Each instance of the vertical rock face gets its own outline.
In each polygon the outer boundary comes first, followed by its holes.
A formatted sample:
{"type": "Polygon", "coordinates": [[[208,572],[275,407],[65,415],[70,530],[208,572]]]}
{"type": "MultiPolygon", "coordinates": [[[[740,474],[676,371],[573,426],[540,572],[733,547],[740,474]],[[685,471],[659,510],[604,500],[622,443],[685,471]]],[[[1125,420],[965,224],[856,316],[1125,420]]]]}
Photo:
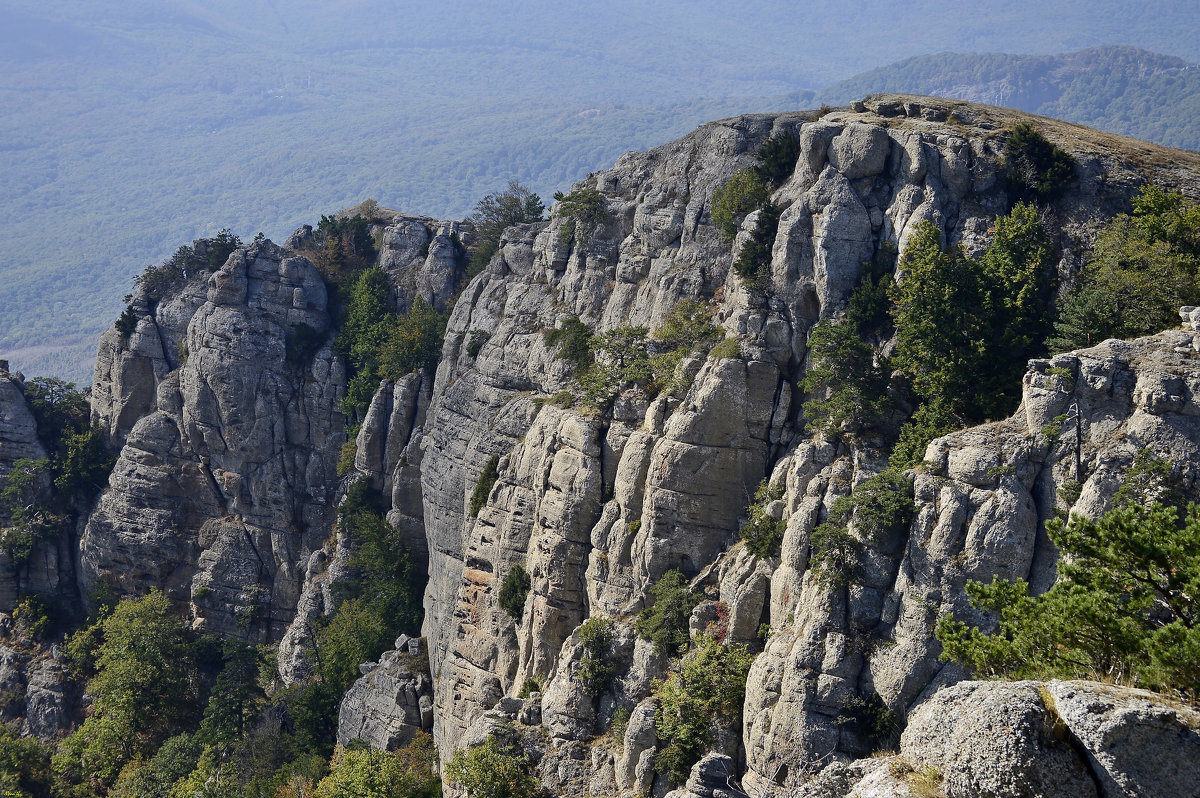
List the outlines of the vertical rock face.
{"type": "Polygon", "coordinates": [[[329,532],[336,481],[334,467],[345,424],[336,407],[344,388],[341,366],[326,341],[313,355],[289,358],[288,340],[302,324],[321,334],[330,331],[324,283],[308,260],[289,256],[268,241],[235,251],[223,267],[208,278],[205,299],[187,323],[185,363],[159,380],[153,412],[142,416],[129,431],[109,484],[88,522],[81,548],[85,580],[107,579],[122,592],[157,586],[194,605],[198,625],[217,633],[276,640],[295,612],[305,561],[329,532]]]}
{"type": "MultiPolygon", "coordinates": [[[[587,234],[557,209],[548,222],[510,228],[492,264],[456,295],[437,376],[420,373],[380,385],[359,432],[354,469],[390,498],[388,519],[428,561],[425,632],[433,691],[392,659],[370,666],[343,710],[344,733],[385,747],[430,721],[443,761],[500,723],[519,725],[548,787],[583,794],[667,792],[655,770],[654,685],[669,665],[632,627],[654,581],[678,568],[708,600],[694,618],[696,630],[719,618],[731,640],[763,647],[750,672],[740,730],[726,728],[686,789],[697,795],[724,794],[736,772],[753,791],[794,787],[828,762],[866,755],[872,744],[844,716],[870,698],[901,719],[964,674],[939,662],[932,626],[943,613],[978,621],[963,592],[967,579],[1027,578],[1039,589],[1052,583],[1056,556],[1043,526],[1059,510],[1098,516],[1137,450],[1171,458],[1187,488],[1196,490],[1200,382],[1192,333],[1172,333],[1032,362],[1016,416],[935,440],[915,481],[915,521],[871,550],[854,585],[831,593],[809,571],[809,539],[835,500],[886,465],[879,451],[830,443],[805,431],[800,389],[812,325],[842,310],[865,262],[906,244],[919,222],[929,221],[973,252],[988,244],[994,217],[1007,209],[995,133],[1021,120],[1003,111],[926,99],[886,97],[826,113],[749,116],[717,122],[653,151],[629,154],[585,183],[602,195],[606,219],[587,234]],[[731,340],[713,354],[684,356],[665,391],[626,390],[601,412],[581,404],[582,388],[544,334],[576,316],[596,334],[624,327],[660,328],[681,300],[700,301],[731,340]],[[748,288],[730,267],[755,230],[753,213],[731,243],[710,220],[711,195],[777,133],[793,133],[801,143],[798,164],[771,196],[782,213],[760,290],[748,288]],[[759,483],[766,477],[785,488],[768,512],[787,525],[779,557],[756,558],[737,543],[739,527],[759,483]],[[613,686],[593,697],[576,675],[586,651],[580,624],[597,615],[612,619],[613,686]],[[518,563],[531,578],[523,606],[499,607],[499,589],[518,563]],[[631,712],[623,740],[600,738],[620,712],[631,712]],[[1056,493],[1069,480],[1082,484],[1073,508],[1063,507],[1056,493]],[[494,460],[496,479],[480,479],[494,460]]],[[[311,263],[264,242],[236,251],[221,269],[153,307],[135,297],[136,328],[126,338],[107,332],[97,364],[95,413],[123,447],[112,477],[87,523],[81,546],[84,582],[106,579],[128,594],[156,586],[193,605],[199,627],[224,634],[280,642],[280,670],[287,682],[305,677],[309,623],[330,608],[329,583],[344,569],[344,550],[327,546],[339,484],[334,465],[344,436],[342,367],[327,340],[312,354],[287,346],[299,328],[330,332],[324,285],[311,263]]],[[[1122,209],[1147,172],[1171,186],[1190,179],[1185,170],[1132,162],[1109,138],[1047,123],[1049,136],[1074,151],[1078,180],[1043,218],[1070,272],[1103,219],[1122,209]]],[[[382,231],[380,263],[390,276],[398,310],[420,298],[446,308],[462,280],[458,226],[400,214],[382,231]]],[[[880,794],[904,782],[901,768],[856,764],[827,775],[828,784],[868,783],[880,794]]],[[[1079,734],[1109,740],[1107,728],[1079,721],[1079,734]]]]}
{"type": "MultiPolygon", "coordinates": [[[[774,632],[752,668],[745,705],[743,746],[728,751],[755,787],[793,783],[823,762],[866,754],[871,744],[843,721],[848,706],[876,694],[900,717],[930,688],[963,676],[939,663],[931,625],[946,611],[970,617],[962,584],[969,578],[1025,577],[1044,587],[1053,577],[1054,554],[1043,525],[1055,512],[1055,488],[1078,475],[1084,486],[1077,511],[1098,512],[1105,489],[1141,446],[1192,461],[1199,436],[1188,420],[1187,362],[1173,359],[1162,380],[1140,371],[1151,352],[1171,352],[1172,342],[1156,340],[1122,356],[1119,345],[1034,365],[1018,417],[939,440],[930,450],[931,470],[917,476],[917,518],[911,529],[871,551],[861,583],[837,596],[820,587],[808,570],[808,538],[834,500],[886,464],[876,452],[847,450],[804,435],[797,391],[812,325],[843,307],[864,263],[891,245],[902,251],[917,224],[928,219],[973,252],[987,244],[993,218],[1007,209],[996,141],[985,133],[1015,123],[1001,112],[910,98],[884,98],[824,115],[755,116],[717,122],[651,152],[630,154],[588,182],[603,194],[608,218],[590,237],[569,236],[558,213],[548,223],[511,229],[488,270],[469,284],[455,305],[425,424],[421,476],[430,564],[425,627],[435,685],[434,736],[445,757],[530,678],[547,686],[540,717],[554,744],[541,763],[562,762],[586,739],[604,729],[617,703],[629,710],[651,691],[651,680],[628,645],[616,653],[619,689],[596,702],[575,679],[579,623],[598,614],[615,618],[625,640],[650,584],[675,567],[727,606],[734,639],[752,640],[766,621],[774,632]],[[680,365],[681,390],[654,398],[628,391],[603,415],[547,400],[578,388],[542,334],[576,315],[597,334],[623,326],[658,327],[683,298],[711,303],[718,323],[739,342],[740,358],[691,358],[680,365]],[[764,293],[747,290],[729,267],[755,222],[752,214],[732,249],[708,218],[710,197],[772,133],[789,131],[802,142],[798,166],[771,198],[782,210],[764,293]],[[767,475],[787,486],[779,511],[788,528],[779,561],[761,561],[732,546],[756,485],[767,475]],[[533,582],[518,620],[497,606],[499,586],[518,562],[533,582]],[[1082,444],[1040,436],[1044,424],[1066,411],[1080,418],[1082,444]],[[478,514],[470,513],[471,497],[491,457],[500,472],[478,514]],[[1077,376],[1069,388],[1053,383],[1062,368],[1077,376]],[[1181,412],[1161,424],[1150,415],[1181,412]]],[[[1139,178],[1107,144],[1073,140],[1079,180],[1045,220],[1071,270],[1101,221],[1121,207],[1139,178]]],[[[607,755],[593,746],[592,792],[648,783],[642,748],[607,755]]]]}

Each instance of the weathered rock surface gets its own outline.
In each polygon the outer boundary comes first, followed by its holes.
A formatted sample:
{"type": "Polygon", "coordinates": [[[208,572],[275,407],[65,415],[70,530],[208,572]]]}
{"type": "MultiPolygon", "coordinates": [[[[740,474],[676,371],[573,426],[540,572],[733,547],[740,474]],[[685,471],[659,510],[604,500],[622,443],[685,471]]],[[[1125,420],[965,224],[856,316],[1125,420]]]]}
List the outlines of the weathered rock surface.
{"type": "MultiPolygon", "coordinates": [[[[625,617],[641,608],[648,587],[670,567],[705,576],[705,589],[725,604],[734,640],[753,641],[767,622],[773,632],[751,673],[744,714],[747,785],[793,784],[825,762],[865,755],[873,744],[843,719],[849,707],[875,696],[902,717],[932,685],[957,681],[964,675],[940,662],[931,627],[946,612],[977,621],[962,592],[966,579],[1028,578],[1041,590],[1053,580],[1055,555],[1043,530],[1061,485],[1076,478],[1084,484],[1076,512],[1102,513],[1111,485],[1141,447],[1185,463],[1184,481],[1193,484],[1198,433],[1191,420],[1193,367],[1169,337],[1036,362],[1026,380],[1024,406],[1013,419],[950,436],[930,447],[931,469],[917,476],[917,517],[912,528],[872,550],[861,583],[833,597],[807,571],[808,538],[834,500],[886,465],[877,453],[850,450],[802,436],[795,382],[802,373],[808,332],[817,320],[840,310],[862,265],[890,243],[902,250],[918,222],[929,220],[973,252],[988,244],[991,220],[1009,205],[999,171],[999,144],[979,131],[1011,124],[1001,111],[913,98],[880,98],[815,120],[801,113],[728,119],[651,152],[629,154],[590,181],[604,196],[608,219],[589,238],[562,243],[563,219],[511,229],[488,270],[469,284],[454,307],[423,433],[422,495],[431,562],[425,620],[435,684],[435,739],[448,751],[475,721],[532,676],[547,686],[542,719],[563,750],[604,728],[604,701],[588,701],[562,672],[576,660],[573,630],[594,614],[625,617]],[[686,388],[654,399],[629,392],[600,416],[544,400],[576,387],[542,333],[577,315],[597,333],[629,324],[657,328],[682,298],[711,302],[723,329],[740,340],[741,358],[685,360],[686,388]],[[731,251],[708,220],[708,199],[768,135],[796,130],[803,150],[795,172],[772,196],[783,210],[771,260],[769,297],[747,290],[729,270],[731,251]],[[757,483],[768,474],[787,485],[780,509],[788,529],[778,562],[760,561],[731,546],[757,483]],[[518,561],[534,582],[521,619],[515,622],[495,605],[500,583],[518,561]],[[498,455],[499,477],[476,518],[467,509],[484,465],[498,455]],[[1041,432],[1062,413],[1072,418],[1052,441],[1041,432]]],[[[1079,180],[1047,218],[1069,274],[1104,217],[1118,211],[1140,177],[1111,142],[1049,126],[1047,134],[1074,152],[1079,180]]],[[[610,762],[623,790],[634,784],[642,749],[610,762]]],[[[1158,178],[1178,186],[1181,173],[1157,172],[1158,178]]],[[[633,705],[647,694],[623,693],[633,705]]]]}
{"type": "Polygon", "coordinates": [[[1056,729],[1054,710],[1043,698],[1044,686],[1036,682],[964,682],[942,689],[913,712],[901,740],[901,754],[916,766],[935,768],[942,775],[947,798],[988,795],[1005,798],[1041,795],[1084,798],[1098,795],[1087,764],[1060,729],[1056,729]]]}
{"type": "Polygon", "coordinates": [[[0,615],[0,634],[4,639],[0,644],[0,721],[10,724],[21,735],[35,737],[43,741],[51,741],[70,728],[74,719],[73,709],[79,698],[75,693],[75,686],[58,659],[58,649],[47,651],[36,648],[9,615],[0,615]]]}
{"type": "Polygon", "coordinates": [[[208,278],[206,298],[187,323],[187,361],[159,381],[154,411],[141,417],[128,434],[110,481],[88,523],[81,546],[85,580],[107,578],[122,592],[138,593],[154,585],[194,605],[198,626],[219,633],[265,640],[279,639],[296,610],[305,564],[331,528],[336,456],[345,433],[337,403],[343,391],[342,367],[327,343],[304,359],[288,358],[288,339],[301,324],[323,334],[330,328],[324,283],[308,260],[287,256],[269,241],[235,251],[223,267],[208,278]]]}
{"type": "MultiPolygon", "coordinates": [[[[547,787],[560,794],[665,794],[669,788],[655,772],[654,683],[670,665],[631,631],[651,585],[671,568],[683,570],[704,600],[695,631],[725,622],[730,640],[763,646],[747,683],[741,735],[702,761],[680,795],[735,795],[734,773],[752,795],[913,795],[919,768],[941,768],[946,791],[1015,790],[1018,777],[1064,794],[1147,789],[1149,768],[1128,766],[1125,746],[1146,728],[1176,728],[1154,709],[1050,689],[1075,744],[1063,745],[1036,688],[953,687],[965,674],[940,662],[932,628],[942,614],[986,624],[965,601],[967,579],[1024,578],[1044,590],[1054,579],[1056,556],[1043,527],[1058,511],[1102,514],[1124,471],[1143,447],[1172,461],[1185,488],[1195,494],[1200,470],[1200,370],[1192,331],[1115,343],[1032,363],[1014,417],[935,440],[915,481],[916,520],[871,549],[853,586],[831,594],[808,569],[809,538],[835,500],[886,465],[880,451],[826,442],[805,433],[799,389],[811,327],[841,310],[865,263],[893,246],[902,251],[919,222],[929,220],[972,252],[987,245],[994,217],[1009,207],[1000,170],[1000,131],[1022,118],[1008,112],[923,98],[881,97],[827,113],[748,116],[717,122],[651,152],[632,153],[586,182],[602,194],[607,218],[590,235],[571,234],[560,208],[547,222],[510,228],[491,264],[456,295],[439,370],[380,385],[360,430],[354,467],[389,498],[388,519],[429,565],[425,602],[430,684],[389,656],[369,667],[343,703],[338,736],[388,748],[431,721],[441,758],[512,725],[547,787]],[[597,334],[632,325],[658,329],[682,300],[700,300],[736,345],[735,357],[686,356],[664,391],[627,390],[601,411],[580,404],[582,390],[543,333],[576,316],[597,334]],[[753,227],[751,216],[732,246],[709,219],[712,194],[778,132],[796,132],[802,149],[795,171],[771,196],[782,211],[764,291],[748,288],[729,266],[753,227]],[[771,512],[787,524],[780,556],[757,559],[736,543],[746,508],[765,476],[786,488],[771,512]],[[579,624],[600,614],[614,620],[613,688],[589,696],[574,673],[582,655],[579,624]],[[868,699],[912,720],[902,761],[862,760],[876,744],[845,716],[868,699]],[[518,563],[533,583],[516,620],[497,605],[499,586],[518,563]],[[493,456],[500,474],[475,514],[470,499],[493,456]],[[973,726],[937,731],[961,707],[974,707],[973,726]],[[623,740],[605,735],[620,709],[632,712],[623,740]],[[1057,490],[1072,480],[1082,484],[1077,502],[1066,508],[1057,490]],[[981,739],[976,760],[949,741],[981,739]],[[531,679],[545,689],[527,700],[514,697],[531,679]]],[[[312,621],[332,609],[331,583],[350,576],[342,540],[326,545],[341,487],[334,466],[344,437],[342,365],[328,344],[288,360],[288,337],[303,324],[322,334],[330,330],[324,285],[305,257],[315,238],[302,228],[282,250],[267,242],[240,249],[215,274],[194,279],[163,303],[134,298],[135,331],[106,333],[97,362],[94,413],[123,448],[115,471],[87,524],[81,548],[85,584],[104,577],[128,594],[157,586],[192,604],[199,628],[250,639],[280,641],[280,673],[289,684],[308,676],[312,621]]],[[[1039,127],[1077,157],[1077,181],[1045,216],[1066,276],[1079,267],[1086,244],[1147,177],[1200,194],[1200,163],[1156,149],[1124,149],[1110,137],[1040,119],[1039,127]]],[[[378,231],[397,310],[421,299],[443,309],[460,288],[464,263],[457,224],[400,214],[378,231]]]]}
{"type": "Polygon", "coordinates": [[[359,667],[364,675],[347,690],[339,709],[337,739],[339,744],[347,745],[358,738],[376,749],[390,750],[408,744],[418,731],[432,731],[432,682],[427,671],[427,659],[409,653],[409,637],[403,636],[396,641],[396,648],[383,654],[378,663],[366,663],[359,667]]]}

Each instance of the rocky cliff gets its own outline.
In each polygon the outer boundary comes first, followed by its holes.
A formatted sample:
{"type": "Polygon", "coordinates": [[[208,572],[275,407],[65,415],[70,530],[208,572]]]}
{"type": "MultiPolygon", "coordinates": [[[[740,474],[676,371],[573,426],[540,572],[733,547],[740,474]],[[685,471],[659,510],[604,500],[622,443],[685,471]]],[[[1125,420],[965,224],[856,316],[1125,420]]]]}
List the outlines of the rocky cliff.
{"type": "MultiPolygon", "coordinates": [[[[832,758],[866,755],[870,747],[843,718],[852,702],[876,694],[901,718],[936,687],[963,677],[940,663],[931,625],[946,611],[969,616],[962,587],[967,578],[1025,577],[1044,587],[1053,577],[1054,557],[1043,524],[1056,510],[1055,490],[1067,478],[1085,482],[1077,512],[1095,513],[1139,445],[1194,469],[1196,434],[1185,398],[1191,357],[1174,352],[1174,339],[1118,344],[1032,366],[1024,405],[1015,418],[939,440],[930,450],[931,467],[917,476],[917,517],[911,529],[871,553],[864,580],[839,597],[819,586],[807,570],[808,537],[836,499],[885,465],[875,452],[835,446],[805,433],[797,388],[811,327],[843,306],[865,263],[890,241],[902,251],[917,222],[932,220],[950,241],[979,249],[1007,202],[991,132],[1012,123],[1002,112],[914,99],[883,98],[817,118],[802,114],[727,119],[651,152],[630,154],[589,180],[605,197],[610,220],[585,242],[565,247],[560,216],[545,225],[511,230],[498,259],[467,288],[454,309],[426,423],[422,480],[431,563],[426,622],[435,679],[435,737],[444,753],[490,717],[487,711],[533,677],[545,685],[540,721],[554,742],[542,773],[580,790],[638,790],[650,786],[643,756],[654,749],[653,729],[631,723],[624,742],[595,741],[619,706],[652,718],[651,684],[664,667],[628,629],[652,582],[675,567],[728,608],[733,639],[751,640],[765,621],[772,634],[749,674],[742,738],[723,741],[749,786],[796,783],[832,758]],[[575,314],[598,332],[626,325],[662,326],[670,308],[684,298],[708,302],[741,356],[685,362],[688,390],[650,400],[634,391],[618,398],[609,416],[563,409],[546,399],[573,388],[568,365],[557,359],[541,333],[575,314]],[[772,251],[768,292],[749,290],[729,269],[754,220],[749,218],[732,251],[709,220],[711,194],[773,133],[790,130],[799,134],[802,152],[795,172],[772,196],[783,211],[772,251]],[[593,702],[572,675],[581,621],[601,614],[617,620],[621,676],[613,692],[593,702]],[[764,476],[787,485],[780,510],[788,528],[778,562],[751,557],[736,544],[739,522],[764,476]],[[533,582],[521,619],[513,620],[495,603],[500,582],[518,562],[533,582]],[[487,460],[499,456],[499,477],[476,518],[467,503],[487,460]],[[1039,437],[1045,423],[1065,411],[1074,419],[1056,441],[1039,437]],[[464,345],[477,330],[489,336],[474,356],[464,345]]],[[[1100,219],[1117,210],[1147,175],[1195,189],[1194,179],[1162,153],[1131,153],[1119,142],[1065,126],[1046,129],[1078,160],[1078,182],[1047,216],[1069,276],[1100,219]]]]}
{"type": "MultiPolygon", "coordinates": [[[[632,628],[653,583],[677,568],[703,600],[691,620],[694,635],[713,624],[754,652],[739,724],[723,729],[686,788],[698,796],[798,790],[833,762],[854,763],[879,746],[849,714],[873,701],[894,718],[904,763],[885,770],[860,762],[826,775],[830,795],[844,795],[865,779],[904,783],[903,774],[937,767],[950,795],[985,789],[951,774],[973,770],[938,745],[930,708],[967,674],[940,661],[932,626],[943,615],[986,622],[966,601],[965,581],[1025,578],[1040,590],[1053,583],[1056,559],[1044,522],[1060,513],[1101,514],[1138,450],[1170,459],[1185,490],[1197,496],[1200,369],[1192,332],[1175,331],[1031,362],[1016,415],[934,440],[914,478],[914,521],[870,548],[854,583],[832,591],[809,568],[810,537],[836,501],[887,465],[878,445],[831,442],[809,430],[801,409],[809,333],[817,322],[842,311],[867,262],[906,245],[920,222],[933,222],[949,241],[979,252],[1010,202],[1001,173],[1002,132],[1026,117],[964,103],[888,95],[832,111],[729,118],[647,153],[630,153],[579,186],[598,191],[604,211],[593,231],[557,207],[548,222],[510,228],[486,271],[464,284],[457,224],[399,215],[377,229],[397,310],[418,296],[451,312],[437,375],[420,372],[380,385],[358,432],[354,471],[384,492],[390,521],[428,569],[423,640],[430,673],[400,650],[365,666],[342,707],[338,736],[387,747],[430,725],[443,761],[500,727],[518,732],[545,785],[560,794],[664,794],[670,787],[656,771],[655,686],[670,662],[632,628]],[[628,388],[599,409],[578,401],[583,390],[545,333],[578,318],[596,335],[626,327],[662,328],[684,301],[701,303],[727,340],[710,355],[687,354],[658,394],[628,388]],[[713,193],[779,132],[798,136],[799,162],[770,198],[781,212],[763,281],[750,286],[730,268],[756,229],[752,213],[731,245],[711,219],[713,193]],[[782,489],[766,510],[787,527],[779,556],[754,557],[738,539],[757,488],[765,478],[782,489]],[[614,623],[604,656],[616,677],[597,697],[577,676],[586,651],[580,624],[600,616],[614,623]],[[499,606],[500,586],[519,565],[531,586],[517,613],[499,606]],[[1078,499],[1059,497],[1067,482],[1079,482],[1078,499]]],[[[188,606],[196,628],[280,645],[280,676],[293,683],[309,674],[310,623],[330,608],[330,582],[347,576],[333,516],[345,483],[334,469],[345,436],[343,363],[330,346],[326,287],[305,253],[312,232],[301,229],[282,248],[264,241],[236,250],[217,271],[194,277],[161,302],[135,295],[133,332],[110,331],[102,338],[92,399],[95,415],[122,448],[109,484],[88,517],[79,548],[83,586],[104,580],[126,594],[158,586],[188,606]],[[291,343],[303,324],[320,344],[300,355],[291,343]]],[[[1069,282],[1097,231],[1147,180],[1200,195],[1200,158],[1043,119],[1038,128],[1076,158],[1076,180],[1041,218],[1061,254],[1059,276],[1069,282]]],[[[1029,744],[1068,758],[1095,794],[1118,794],[1095,771],[1103,744],[1087,742],[1085,711],[1061,746],[1029,744]]],[[[1,403],[0,434],[19,441],[27,426],[15,400],[1,403]]],[[[1060,705],[1069,701],[1061,685],[1048,688],[1060,705]]]]}

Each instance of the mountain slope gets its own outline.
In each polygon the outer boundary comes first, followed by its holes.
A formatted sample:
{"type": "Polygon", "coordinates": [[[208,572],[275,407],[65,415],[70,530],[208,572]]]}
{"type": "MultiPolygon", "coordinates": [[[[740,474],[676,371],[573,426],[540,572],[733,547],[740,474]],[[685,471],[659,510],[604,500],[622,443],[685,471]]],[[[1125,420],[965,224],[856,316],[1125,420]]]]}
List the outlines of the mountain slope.
{"type": "Polygon", "coordinates": [[[818,102],[841,104],[874,92],[905,92],[940,96],[1015,108],[1170,146],[1200,150],[1200,66],[1185,60],[1129,47],[1106,47],[1059,55],[1034,55],[942,53],[915,57],[866,72],[821,90],[817,95],[818,102]]]}

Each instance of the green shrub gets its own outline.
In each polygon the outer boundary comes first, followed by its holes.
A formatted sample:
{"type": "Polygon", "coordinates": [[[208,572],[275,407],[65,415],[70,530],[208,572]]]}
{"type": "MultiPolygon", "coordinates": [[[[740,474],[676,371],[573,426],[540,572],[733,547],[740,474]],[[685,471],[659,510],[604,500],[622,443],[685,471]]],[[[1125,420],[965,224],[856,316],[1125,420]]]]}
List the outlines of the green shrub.
{"type": "Polygon", "coordinates": [[[851,442],[863,431],[872,427],[891,410],[892,403],[887,391],[890,374],[886,361],[877,363],[873,348],[860,338],[854,324],[822,320],[812,329],[808,341],[810,364],[799,384],[808,395],[803,405],[805,417],[829,439],[842,438],[851,442]]]}
{"type": "Polygon", "coordinates": [[[744,243],[733,266],[735,272],[748,286],[762,290],[766,288],[770,278],[772,252],[782,211],[779,207],[768,201],[762,207],[753,232],[744,243]]]}
{"type": "Polygon", "coordinates": [[[1178,307],[1200,303],[1200,205],[1188,201],[1181,193],[1164,191],[1149,184],[1134,199],[1133,216],[1118,216],[1100,232],[1076,290],[1060,300],[1059,313],[1050,347],[1056,351],[1088,347],[1108,338],[1134,338],[1178,325],[1178,307]]]}
{"type": "Polygon", "coordinates": [[[783,131],[768,138],[756,153],[757,164],[752,168],[755,174],[767,188],[772,190],[783,184],[794,172],[800,152],[800,143],[798,135],[791,131],[783,131]]]}
{"type": "Polygon", "coordinates": [[[810,541],[809,567],[821,585],[834,590],[844,589],[859,576],[862,560],[869,546],[880,546],[892,534],[907,528],[911,523],[915,510],[912,482],[899,469],[889,468],[865,480],[853,489],[850,495],[838,498],[831,507],[826,520],[814,529],[810,541]]]}
{"type": "Polygon", "coordinates": [[[583,650],[582,656],[576,667],[576,676],[589,696],[596,697],[609,688],[616,674],[617,667],[610,650],[614,638],[613,621],[600,615],[587,620],[581,625],[578,633],[583,650]]]}
{"type": "Polygon", "coordinates": [[[990,635],[947,616],[938,623],[937,634],[944,648],[943,658],[961,663],[979,674],[1002,674],[1016,678],[1103,678],[1163,691],[1176,691],[1193,701],[1200,693],[1200,598],[1200,508],[1192,504],[1187,511],[1152,499],[1175,496],[1163,486],[1164,470],[1145,457],[1121,503],[1096,522],[1074,515],[1068,524],[1059,519],[1047,523],[1047,532],[1062,555],[1058,565],[1058,579],[1050,591],[1031,597],[1026,582],[967,583],[967,591],[974,607],[997,614],[997,631],[990,635]]]}
{"type": "Polygon", "coordinates": [[[493,733],[483,745],[458,750],[446,766],[446,776],[452,784],[464,791],[469,798],[539,798],[542,793],[539,782],[533,774],[533,766],[520,746],[512,742],[504,741],[493,733]]]}
{"type": "Polygon", "coordinates": [[[480,330],[472,330],[469,336],[466,348],[467,355],[475,359],[479,353],[483,346],[491,337],[490,333],[480,330]]]}
{"type": "Polygon", "coordinates": [[[652,642],[658,655],[676,656],[685,650],[690,642],[688,622],[692,611],[701,598],[691,594],[686,577],[677,569],[670,569],[648,590],[653,600],[651,605],[640,612],[635,624],[637,635],[652,642]]]}
{"type": "Polygon", "coordinates": [[[1014,203],[1021,202],[1049,201],[1063,194],[1074,179],[1074,159],[1065,151],[1050,142],[1027,122],[1016,124],[1005,142],[1004,159],[1004,177],[1009,194],[1014,203]]]}
{"type": "Polygon", "coordinates": [[[20,737],[6,724],[0,724],[0,791],[16,796],[29,796],[33,798],[50,798],[54,781],[51,766],[51,751],[37,739],[20,737]]]}
{"type": "Polygon", "coordinates": [[[408,312],[394,317],[386,336],[379,345],[377,374],[379,378],[395,381],[412,372],[423,369],[432,376],[436,369],[440,355],[448,315],[439,313],[424,299],[417,297],[408,312]]]}
{"type": "Polygon", "coordinates": [[[767,511],[768,505],[784,496],[784,487],[781,483],[773,485],[765,478],[759,485],[753,501],[747,511],[748,521],[740,531],[740,537],[745,543],[746,549],[757,557],[764,558],[778,556],[787,524],[783,519],[776,520],[767,511]]]}
{"type": "Polygon", "coordinates": [[[510,180],[505,191],[487,195],[476,204],[474,211],[466,220],[474,227],[475,242],[468,269],[468,276],[473,276],[483,271],[497,250],[505,229],[514,225],[542,221],[545,207],[539,196],[514,180],[510,180]]]}
{"type": "Polygon", "coordinates": [[[429,738],[426,734],[407,748],[389,752],[365,747],[336,747],[331,761],[328,775],[321,779],[313,793],[313,798],[393,798],[398,795],[407,798],[433,798],[440,795],[440,785],[435,774],[436,753],[429,738]]]}
{"type": "Polygon", "coordinates": [[[560,244],[568,246],[572,240],[583,241],[591,237],[595,230],[609,220],[609,214],[606,207],[604,197],[596,188],[587,187],[574,190],[565,195],[557,191],[553,198],[558,202],[558,215],[564,220],[559,233],[560,244]]]}
{"type": "Polygon", "coordinates": [[[709,357],[720,360],[725,359],[741,359],[741,350],[740,341],[736,338],[726,338],[717,344],[709,353],[709,357]]]}
{"type": "Polygon", "coordinates": [[[152,306],[166,298],[190,277],[198,273],[207,263],[194,252],[190,246],[181,246],[172,257],[157,266],[149,266],[135,280],[135,287],[143,292],[152,306]]]}
{"type": "Polygon", "coordinates": [[[744,169],[738,171],[724,184],[713,193],[711,203],[711,218],[721,231],[724,237],[731,240],[735,237],[745,216],[765,204],[769,198],[770,193],[767,186],[753,169],[744,169]]]}
{"type": "Polygon", "coordinates": [[[529,698],[532,694],[542,692],[542,684],[540,680],[535,677],[527,677],[524,681],[518,694],[518,698],[529,698]]]}
{"type": "Polygon", "coordinates": [[[688,655],[660,686],[656,693],[659,702],[655,718],[655,725],[660,747],[655,756],[654,771],[664,775],[672,785],[678,786],[686,781],[692,767],[710,747],[716,728],[732,728],[741,714],[747,675],[754,657],[745,645],[723,645],[710,636],[702,639],[695,651],[688,655]]]}
{"type": "Polygon", "coordinates": [[[128,343],[130,337],[136,330],[139,319],[137,313],[128,305],[123,311],[114,324],[119,334],[122,344],[128,343]]]}
{"type": "Polygon", "coordinates": [[[542,335],[546,346],[555,349],[557,357],[572,364],[574,373],[578,375],[588,368],[593,361],[592,348],[592,330],[577,317],[571,316],[565,319],[559,328],[546,330],[542,335]]]}
{"type": "Polygon", "coordinates": [[[531,580],[524,566],[518,562],[513,565],[504,579],[498,594],[498,605],[513,619],[519,621],[523,614],[527,596],[531,588],[531,580]]]}
{"type": "Polygon", "coordinates": [[[905,279],[891,287],[897,333],[894,365],[910,378],[914,393],[924,401],[937,401],[954,414],[976,421],[1008,415],[1020,398],[1020,382],[1029,358],[1041,351],[1048,324],[1049,301],[1055,256],[1033,205],[1018,205],[1008,216],[997,218],[995,239],[980,259],[968,257],[961,247],[942,249],[940,231],[932,222],[922,222],[910,240],[902,260],[905,279]]]}
{"type": "Polygon", "coordinates": [[[207,245],[207,251],[205,258],[209,271],[215,271],[222,267],[228,258],[242,243],[239,237],[235,235],[227,228],[222,228],[215,237],[204,241],[207,245]]]}
{"type": "Polygon", "coordinates": [[[479,477],[471,498],[470,507],[470,516],[475,518],[486,503],[491,491],[499,476],[498,468],[499,460],[499,455],[492,455],[487,462],[479,477]]]}

